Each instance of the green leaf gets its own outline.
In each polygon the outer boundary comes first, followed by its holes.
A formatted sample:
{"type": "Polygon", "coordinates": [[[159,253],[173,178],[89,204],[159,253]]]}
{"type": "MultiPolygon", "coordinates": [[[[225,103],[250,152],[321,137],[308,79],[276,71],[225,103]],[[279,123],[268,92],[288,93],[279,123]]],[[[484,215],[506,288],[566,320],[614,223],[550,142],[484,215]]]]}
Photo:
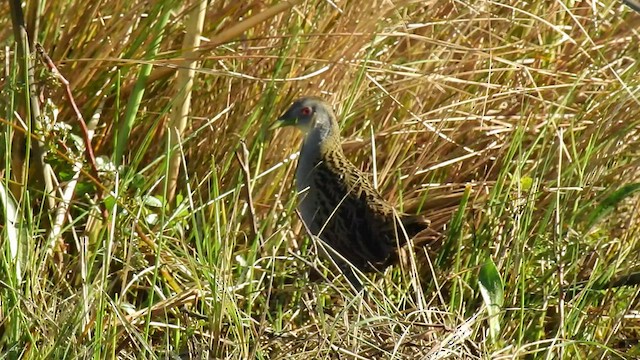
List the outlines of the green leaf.
{"type": "Polygon", "coordinates": [[[144,199],[144,204],[149,207],[157,208],[161,208],[163,207],[163,203],[162,201],[159,197],[153,196],[146,196],[144,199]]]}
{"type": "Polygon", "coordinates": [[[106,209],[112,211],[114,207],[116,204],[116,200],[113,196],[109,195],[110,196],[105,197],[104,202],[106,209]]]}
{"type": "Polygon", "coordinates": [[[478,279],[480,291],[484,302],[487,308],[490,336],[494,344],[498,339],[501,327],[500,324],[500,318],[499,314],[504,302],[504,285],[501,277],[495,264],[491,258],[488,258],[484,265],[481,267],[479,277],[478,279]]]}
{"type": "Polygon", "coordinates": [[[147,179],[142,175],[138,173],[134,175],[132,180],[131,183],[132,188],[139,190],[143,189],[146,183],[147,179]]]}
{"type": "Polygon", "coordinates": [[[640,189],[640,183],[634,183],[630,184],[626,184],[607,197],[601,202],[591,214],[588,221],[587,230],[589,230],[604,217],[613,211],[618,204],[624,199],[631,195],[640,189]]]}
{"type": "Polygon", "coordinates": [[[533,185],[533,180],[531,177],[525,176],[520,179],[520,185],[522,190],[526,192],[530,190],[532,190],[531,189],[533,185]]]}

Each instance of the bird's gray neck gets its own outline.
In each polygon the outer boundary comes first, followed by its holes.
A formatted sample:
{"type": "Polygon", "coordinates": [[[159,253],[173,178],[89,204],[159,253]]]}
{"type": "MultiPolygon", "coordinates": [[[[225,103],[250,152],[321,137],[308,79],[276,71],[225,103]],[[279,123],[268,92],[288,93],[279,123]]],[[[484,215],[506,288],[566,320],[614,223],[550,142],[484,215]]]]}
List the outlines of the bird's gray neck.
{"type": "Polygon", "coordinates": [[[304,155],[307,160],[313,160],[312,157],[320,158],[323,152],[331,149],[337,145],[340,146],[339,129],[336,121],[331,113],[323,112],[319,111],[312,127],[306,135],[301,150],[301,159],[304,155]]]}
{"type": "Polygon", "coordinates": [[[301,150],[301,159],[304,155],[307,159],[304,160],[314,160],[309,157],[319,157],[321,152],[321,148],[323,143],[323,140],[327,138],[329,131],[325,129],[313,128],[306,136],[303,142],[301,150]]]}
{"type": "Polygon", "coordinates": [[[317,121],[315,125],[307,134],[302,145],[296,173],[296,186],[298,191],[302,191],[310,185],[311,173],[322,160],[324,155],[329,151],[341,151],[339,135],[339,130],[336,122],[332,118],[328,118],[323,121],[317,121]]]}
{"type": "Polygon", "coordinates": [[[299,193],[309,186],[311,181],[310,176],[312,171],[317,165],[321,161],[322,155],[321,156],[322,135],[318,130],[314,128],[309,132],[305,138],[301,148],[300,155],[296,172],[296,186],[299,193]]]}

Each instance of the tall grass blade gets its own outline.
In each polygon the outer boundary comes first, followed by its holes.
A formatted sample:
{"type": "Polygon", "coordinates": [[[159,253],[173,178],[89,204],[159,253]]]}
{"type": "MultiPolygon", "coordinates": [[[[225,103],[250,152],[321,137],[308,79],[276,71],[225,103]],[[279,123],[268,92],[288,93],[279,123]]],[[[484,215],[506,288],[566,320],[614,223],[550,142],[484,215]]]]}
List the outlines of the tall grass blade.
{"type": "Polygon", "coordinates": [[[587,223],[587,231],[589,231],[601,220],[606,216],[612,213],[620,202],[627,198],[639,190],[640,190],[640,183],[634,183],[630,184],[627,184],[618,189],[601,201],[599,205],[595,208],[589,217],[587,223]]]}

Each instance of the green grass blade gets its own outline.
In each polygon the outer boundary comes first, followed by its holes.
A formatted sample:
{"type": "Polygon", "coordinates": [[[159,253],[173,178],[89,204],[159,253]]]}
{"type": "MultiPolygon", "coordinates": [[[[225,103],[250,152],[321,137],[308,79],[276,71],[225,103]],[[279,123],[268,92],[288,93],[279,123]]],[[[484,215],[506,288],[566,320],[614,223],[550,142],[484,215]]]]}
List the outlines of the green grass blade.
{"type": "Polygon", "coordinates": [[[640,189],[640,183],[633,183],[631,184],[627,184],[618,189],[604,199],[600,203],[593,211],[589,217],[587,224],[587,231],[591,230],[596,224],[606,216],[613,212],[619,203],[633,194],[640,189]]]}

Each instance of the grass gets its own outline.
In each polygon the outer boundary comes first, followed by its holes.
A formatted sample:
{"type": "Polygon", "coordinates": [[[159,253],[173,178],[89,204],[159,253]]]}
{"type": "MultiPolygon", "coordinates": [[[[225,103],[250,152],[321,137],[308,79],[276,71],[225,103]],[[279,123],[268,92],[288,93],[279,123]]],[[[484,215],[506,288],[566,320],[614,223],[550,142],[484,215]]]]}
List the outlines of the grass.
{"type": "Polygon", "coordinates": [[[71,93],[88,127],[101,176],[94,180],[78,120],[64,87],[38,55],[21,56],[14,20],[2,18],[3,55],[1,136],[2,147],[0,289],[0,356],[7,359],[73,358],[345,358],[506,359],[518,358],[633,359],[639,355],[638,286],[633,275],[640,272],[638,198],[640,16],[617,1],[567,4],[562,2],[404,1],[373,3],[364,10],[358,2],[302,1],[213,2],[207,6],[203,21],[197,22],[199,3],[116,1],[108,2],[28,2],[24,10],[30,50],[37,40],[70,84],[71,93]],[[295,212],[296,196],[291,186],[301,137],[293,130],[267,131],[270,124],[294,98],[303,94],[321,95],[336,106],[348,158],[374,177],[382,194],[404,211],[423,213],[433,221],[433,237],[404,250],[401,263],[380,274],[367,275],[367,295],[354,293],[342,276],[321,259],[295,212]],[[171,130],[183,121],[187,115],[184,132],[171,130]],[[194,73],[183,66],[196,63],[194,73]]]}

